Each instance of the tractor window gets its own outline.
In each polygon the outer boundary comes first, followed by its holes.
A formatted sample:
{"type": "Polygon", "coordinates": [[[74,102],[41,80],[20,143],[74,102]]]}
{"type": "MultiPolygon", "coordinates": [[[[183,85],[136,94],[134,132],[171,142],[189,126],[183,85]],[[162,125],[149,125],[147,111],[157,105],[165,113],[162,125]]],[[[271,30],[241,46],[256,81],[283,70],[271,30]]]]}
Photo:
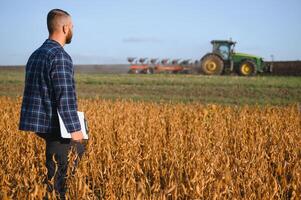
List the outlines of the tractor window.
{"type": "Polygon", "coordinates": [[[228,60],[229,58],[229,47],[226,45],[220,45],[218,50],[219,50],[220,53],[224,60],[228,60]]]}

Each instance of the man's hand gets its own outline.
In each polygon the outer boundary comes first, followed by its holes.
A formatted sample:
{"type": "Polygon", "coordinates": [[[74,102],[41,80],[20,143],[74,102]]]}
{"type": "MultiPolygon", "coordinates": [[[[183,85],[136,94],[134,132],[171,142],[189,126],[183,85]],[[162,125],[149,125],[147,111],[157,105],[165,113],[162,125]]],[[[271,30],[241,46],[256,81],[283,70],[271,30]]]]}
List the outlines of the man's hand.
{"type": "Polygon", "coordinates": [[[71,135],[71,139],[75,142],[82,142],[83,138],[83,134],[82,131],[75,131],[77,132],[72,132],[71,135]]]}

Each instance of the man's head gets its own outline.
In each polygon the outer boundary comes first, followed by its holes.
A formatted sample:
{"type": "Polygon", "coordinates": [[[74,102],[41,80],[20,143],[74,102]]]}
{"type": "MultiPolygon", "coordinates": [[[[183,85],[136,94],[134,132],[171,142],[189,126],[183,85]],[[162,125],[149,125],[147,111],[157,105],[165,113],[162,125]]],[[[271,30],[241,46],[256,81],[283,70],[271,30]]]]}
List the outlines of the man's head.
{"type": "Polygon", "coordinates": [[[71,17],[66,11],[58,9],[54,9],[50,11],[47,16],[47,25],[49,33],[50,36],[55,35],[57,35],[63,37],[65,41],[63,42],[67,44],[71,43],[72,38],[73,34],[73,25],[71,17]]]}

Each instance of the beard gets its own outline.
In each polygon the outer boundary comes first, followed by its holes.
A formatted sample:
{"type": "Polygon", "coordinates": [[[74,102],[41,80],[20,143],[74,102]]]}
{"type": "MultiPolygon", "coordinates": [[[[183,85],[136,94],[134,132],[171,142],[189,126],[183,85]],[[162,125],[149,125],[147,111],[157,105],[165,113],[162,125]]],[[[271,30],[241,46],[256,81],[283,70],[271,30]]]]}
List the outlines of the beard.
{"type": "Polygon", "coordinates": [[[66,44],[70,44],[72,40],[73,34],[71,29],[69,29],[69,31],[66,37],[66,44]]]}

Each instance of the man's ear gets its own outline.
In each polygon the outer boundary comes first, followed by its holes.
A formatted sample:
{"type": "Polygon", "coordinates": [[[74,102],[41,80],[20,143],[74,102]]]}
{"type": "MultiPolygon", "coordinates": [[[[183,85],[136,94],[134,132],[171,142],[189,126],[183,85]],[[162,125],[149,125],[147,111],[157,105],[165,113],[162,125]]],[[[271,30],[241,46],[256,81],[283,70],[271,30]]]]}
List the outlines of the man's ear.
{"type": "Polygon", "coordinates": [[[63,33],[66,34],[67,34],[68,28],[68,26],[67,25],[63,25],[63,33]]]}

